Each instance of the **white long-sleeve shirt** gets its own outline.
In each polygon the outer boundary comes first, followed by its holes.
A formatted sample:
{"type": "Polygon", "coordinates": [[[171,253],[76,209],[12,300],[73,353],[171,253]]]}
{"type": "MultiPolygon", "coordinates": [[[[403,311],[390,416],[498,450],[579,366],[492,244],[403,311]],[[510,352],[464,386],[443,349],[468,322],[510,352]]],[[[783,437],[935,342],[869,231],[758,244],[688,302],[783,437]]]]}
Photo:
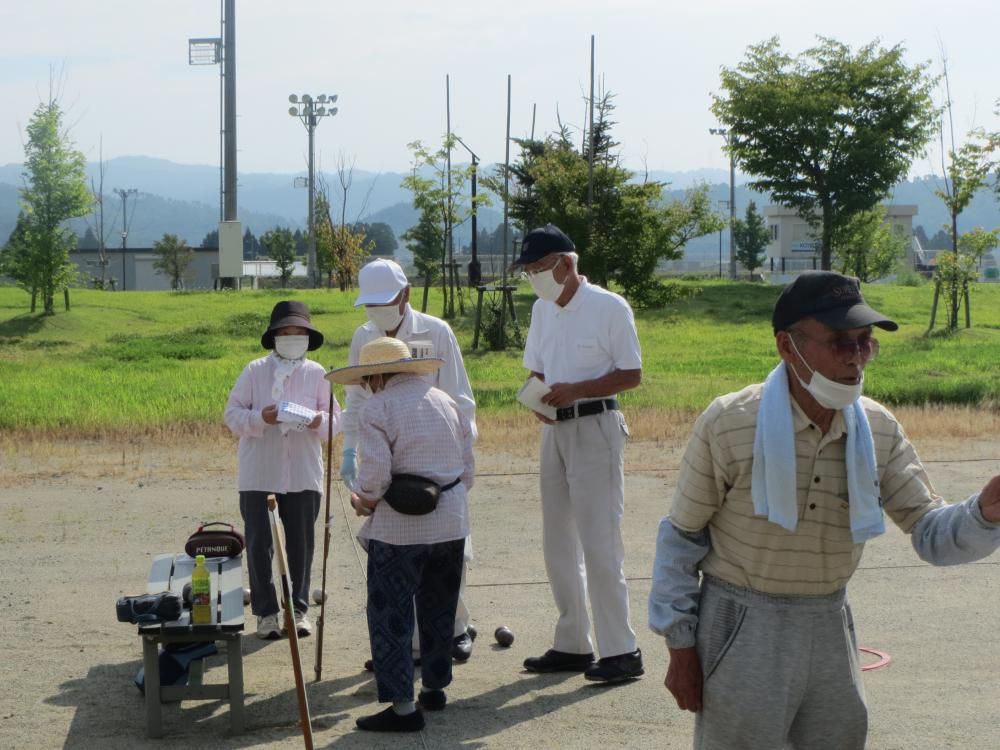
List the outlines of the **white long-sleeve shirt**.
{"type": "MultiPolygon", "coordinates": [[[[408,344],[414,341],[430,341],[432,350],[425,356],[441,358],[444,362],[442,366],[436,373],[425,376],[428,382],[448,394],[471,423],[474,439],[477,435],[475,416],[476,405],[457,339],[447,323],[437,318],[417,311],[407,304],[403,320],[395,337],[408,344]]],[[[357,448],[359,439],[359,417],[362,407],[369,397],[368,391],[359,386],[346,386],[345,406],[342,418],[342,428],[344,435],[344,448],[357,448]]],[[[348,366],[359,365],[361,347],[386,334],[369,321],[356,329],[351,342],[348,366]]]]}
{"type": "MultiPolygon", "coordinates": [[[[327,436],[331,393],[323,366],[307,359],[286,378],[280,398],[275,398],[272,392],[278,355],[272,354],[250,362],[242,372],[232,390],[225,410],[224,421],[231,431],[240,437],[238,490],[283,493],[308,490],[323,491],[324,468],[321,445],[327,436]],[[319,427],[302,431],[290,430],[283,433],[279,426],[266,424],[261,411],[279,400],[291,401],[319,412],[322,417],[319,427]]],[[[333,403],[334,435],[338,431],[340,423],[340,409],[335,399],[333,403]]]]}

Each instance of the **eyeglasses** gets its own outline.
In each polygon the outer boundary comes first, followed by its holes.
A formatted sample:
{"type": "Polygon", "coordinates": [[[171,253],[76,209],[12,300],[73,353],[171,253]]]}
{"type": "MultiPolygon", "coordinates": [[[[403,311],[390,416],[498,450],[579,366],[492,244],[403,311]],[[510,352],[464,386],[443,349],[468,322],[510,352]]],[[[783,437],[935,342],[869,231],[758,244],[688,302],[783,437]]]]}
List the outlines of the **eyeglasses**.
{"type": "MultiPolygon", "coordinates": [[[[523,267],[521,273],[521,279],[526,280],[532,276],[554,269],[560,262],[561,255],[557,254],[554,262],[549,263],[543,267],[523,267]]],[[[546,261],[538,261],[543,263],[546,261]]]]}
{"type": "Polygon", "coordinates": [[[833,355],[842,360],[859,358],[864,362],[868,362],[876,358],[880,350],[880,345],[878,340],[870,334],[864,334],[856,339],[839,338],[829,341],[824,341],[807,335],[797,330],[791,330],[790,334],[807,339],[827,348],[833,355]]]}

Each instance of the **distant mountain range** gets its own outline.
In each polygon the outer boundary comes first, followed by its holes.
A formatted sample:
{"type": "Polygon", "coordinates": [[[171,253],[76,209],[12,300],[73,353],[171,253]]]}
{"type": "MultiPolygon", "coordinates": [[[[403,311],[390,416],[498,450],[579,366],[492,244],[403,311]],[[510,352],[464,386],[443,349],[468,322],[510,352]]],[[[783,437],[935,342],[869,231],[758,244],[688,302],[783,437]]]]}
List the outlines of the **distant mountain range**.
{"type": "MultiPolygon", "coordinates": [[[[104,163],[105,218],[107,243],[116,246],[120,243],[121,203],[113,189],[136,188],[139,192],[137,199],[129,201],[130,224],[128,246],[148,247],[165,233],[174,233],[196,246],[207,233],[217,228],[219,217],[219,168],[208,166],[179,164],[165,160],[141,156],[112,158],[104,163]]],[[[238,210],[243,225],[257,235],[277,225],[304,229],[307,222],[307,190],[294,185],[304,174],[240,173],[238,185],[238,210]]],[[[417,221],[410,193],[399,185],[406,173],[390,172],[378,174],[355,168],[347,195],[347,221],[386,222],[398,236],[417,221]]],[[[939,182],[933,178],[921,178],[897,184],[890,202],[918,205],[914,225],[921,225],[930,237],[949,220],[943,204],[933,193],[939,182]]],[[[699,183],[709,183],[713,202],[729,200],[728,171],[723,169],[702,169],[688,172],[650,171],[648,178],[667,183],[666,199],[683,197],[685,190],[699,183]]],[[[18,164],[0,165],[0,244],[6,241],[16,222],[22,166],[18,164]]],[[[991,228],[1000,224],[1000,204],[991,190],[981,190],[960,218],[960,232],[978,225],[991,228]]],[[[755,200],[760,208],[768,202],[765,197],[747,189],[738,175],[735,200],[737,216],[742,216],[748,200],[755,200]]],[[[337,173],[321,172],[316,182],[329,186],[335,214],[339,215],[343,195],[337,173]]],[[[718,253],[718,236],[695,239],[685,248],[688,256],[718,253]]],[[[502,220],[502,205],[479,209],[478,226],[491,232],[502,220]]],[[[469,222],[455,230],[456,249],[470,241],[469,222]]],[[[89,220],[78,219],[72,226],[82,236],[89,220]]],[[[96,178],[99,165],[90,163],[87,176],[96,178]]],[[[489,173],[493,167],[484,167],[481,174],[489,173]]]]}

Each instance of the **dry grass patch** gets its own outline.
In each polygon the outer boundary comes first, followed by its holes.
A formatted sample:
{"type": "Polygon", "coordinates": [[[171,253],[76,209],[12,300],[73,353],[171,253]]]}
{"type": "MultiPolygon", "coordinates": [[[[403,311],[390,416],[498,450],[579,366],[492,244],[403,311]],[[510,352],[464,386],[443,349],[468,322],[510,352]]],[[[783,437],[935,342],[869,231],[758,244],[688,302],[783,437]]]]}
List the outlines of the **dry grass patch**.
{"type": "MultiPolygon", "coordinates": [[[[0,478],[7,486],[16,481],[64,481],[76,479],[120,479],[134,482],[149,478],[188,480],[211,474],[237,474],[237,439],[221,426],[186,424],[93,434],[74,434],[50,429],[42,432],[12,431],[0,436],[0,478]]],[[[1000,429],[1000,410],[993,408],[926,406],[918,407],[897,407],[894,411],[917,446],[962,440],[977,445],[976,454],[993,451],[993,441],[1000,429]]],[[[697,412],[649,408],[625,410],[633,442],[626,454],[629,471],[668,471],[675,467],[697,417],[697,412]]],[[[530,414],[520,411],[480,415],[477,422],[480,433],[477,453],[502,460],[479,461],[484,471],[507,470],[531,471],[537,469],[540,423],[530,414]]],[[[338,436],[334,445],[334,465],[339,462],[341,440],[338,436]]]]}

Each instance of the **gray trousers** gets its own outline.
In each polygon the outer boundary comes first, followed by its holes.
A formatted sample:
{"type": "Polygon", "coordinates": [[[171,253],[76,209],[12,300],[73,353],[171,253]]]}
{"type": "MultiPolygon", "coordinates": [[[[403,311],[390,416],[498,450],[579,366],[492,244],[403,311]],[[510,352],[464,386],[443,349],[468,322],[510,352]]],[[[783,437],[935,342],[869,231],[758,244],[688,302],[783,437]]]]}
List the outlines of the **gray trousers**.
{"type": "MultiPolygon", "coordinates": [[[[283,525],[294,611],[303,614],[308,611],[311,579],[311,568],[315,545],[315,524],[320,512],[321,496],[316,490],[277,495],[279,517],[283,525]]],[[[245,524],[246,552],[251,595],[251,608],[254,615],[263,616],[279,613],[279,601],[272,572],[272,561],[274,550],[266,502],[267,492],[248,491],[240,493],[240,510],[245,524]]]]}
{"type": "Polygon", "coordinates": [[[864,750],[868,721],[852,615],[844,590],[831,595],[802,597],[769,595],[733,586],[708,576],[702,584],[697,635],[697,649],[704,676],[703,710],[696,715],[694,750],[864,750]]]}

